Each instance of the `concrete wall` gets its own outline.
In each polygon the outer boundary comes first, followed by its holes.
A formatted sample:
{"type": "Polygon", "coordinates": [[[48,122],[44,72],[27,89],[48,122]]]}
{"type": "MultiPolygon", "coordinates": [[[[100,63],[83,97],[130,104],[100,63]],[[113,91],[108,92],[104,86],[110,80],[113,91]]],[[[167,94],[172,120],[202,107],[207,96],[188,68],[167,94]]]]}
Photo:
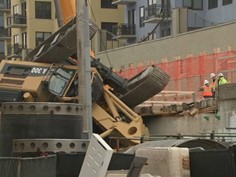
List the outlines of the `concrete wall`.
{"type": "Polygon", "coordinates": [[[218,8],[208,9],[208,1],[203,1],[203,9],[201,10],[191,10],[191,8],[188,12],[188,26],[191,27],[203,27],[210,26],[222,23],[230,22],[236,19],[236,10],[235,12],[236,5],[236,1],[233,1],[232,4],[224,5],[223,7],[223,0],[218,0],[218,8]]]}
{"type": "Polygon", "coordinates": [[[219,23],[228,22],[233,20],[236,19],[236,10],[235,12],[236,5],[236,1],[234,0],[233,0],[232,4],[230,4],[223,6],[222,4],[223,0],[218,0],[218,7],[213,9],[208,9],[208,4],[206,1],[204,5],[205,7],[205,18],[210,21],[212,21],[215,25],[215,23],[219,23]]]}
{"type": "MultiPolygon", "coordinates": [[[[178,115],[172,116],[167,116],[163,117],[159,116],[147,117],[143,117],[145,125],[149,128],[151,134],[155,134],[174,135],[178,134],[187,135],[195,135],[201,133],[205,133],[209,134],[210,132],[215,131],[215,133],[227,135],[236,135],[236,97],[235,93],[236,87],[236,83],[232,83],[230,84],[222,85],[218,87],[219,92],[218,93],[217,102],[218,108],[218,112],[212,113],[199,113],[193,116],[188,115],[182,116],[178,115]]],[[[236,142],[236,137],[227,137],[228,140],[236,142]]]]}
{"type": "Polygon", "coordinates": [[[194,116],[185,116],[155,117],[143,117],[145,125],[149,128],[150,134],[169,135],[174,135],[178,134],[187,135],[195,135],[201,133],[205,134],[210,133],[213,131],[218,132],[216,131],[224,129],[226,122],[224,119],[220,120],[216,119],[214,114],[198,114],[194,116]]]}
{"type": "Polygon", "coordinates": [[[102,59],[100,60],[109,66],[109,60],[114,68],[118,68],[123,65],[128,66],[129,63],[136,63],[141,62],[145,63],[152,60],[158,63],[165,57],[168,61],[174,60],[174,57],[178,56],[185,57],[189,54],[198,55],[204,51],[207,53],[213,53],[215,49],[219,48],[224,51],[230,46],[234,49],[236,49],[236,21],[229,23],[215,26],[180,34],[173,36],[155,40],[137,44],[132,45],[124,47],[97,53],[97,57],[102,59]]]}
{"type": "MultiPolygon", "coordinates": [[[[236,106],[235,108],[236,102],[236,97],[235,93],[236,89],[236,83],[229,83],[231,84],[227,84],[219,86],[218,91],[219,89],[219,100],[220,100],[218,105],[219,109],[218,113],[221,117],[221,118],[225,120],[226,124],[225,127],[227,128],[222,129],[221,132],[230,133],[234,133],[235,136],[236,134],[236,106]]],[[[236,137],[232,139],[236,142],[236,137]]]]}
{"type": "MultiPolygon", "coordinates": [[[[224,104],[218,107],[221,109],[225,109],[227,106],[229,109],[222,111],[221,111],[217,114],[211,113],[213,114],[198,114],[194,116],[184,116],[150,117],[143,117],[145,125],[149,128],[150,134],[167,135],[175,135],[179,134],[184,135],[198,135],[202,134],[202,135],[211,133],[213,131],[217,134],[222,134],[235,135],[236,133],[236,109],[231,106],[236,103],[236,100],[232,101],[228,101],[223,103],[224,104]],[[219,120],[218,118],[217,120],[216,115],[220,116],[219,120]],[[228,129],[229,127],[233,128],[235,129],[228,129]]],[[[232,141],[236,141],[236,137],[227,137],[227,139],[232,141]]]]}

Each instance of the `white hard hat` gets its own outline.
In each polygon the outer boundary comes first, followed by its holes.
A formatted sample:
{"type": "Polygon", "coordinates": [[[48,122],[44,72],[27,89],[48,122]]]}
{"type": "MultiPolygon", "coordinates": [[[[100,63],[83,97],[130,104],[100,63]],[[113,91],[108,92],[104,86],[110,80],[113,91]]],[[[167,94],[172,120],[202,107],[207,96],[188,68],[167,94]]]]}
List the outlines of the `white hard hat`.
{"type": "Polygon", "coordinates": [[[219,73],[218,76],[221,77],[219,76],[224,76],[223,73],[219,73]]]}
{"type": "Polygon", "coordinates": [[[204,85],[209,84],[209,81],[208,80],[204,80],[204,85]]]}
{"type": "Polygon", "coordinates": [[[212,73],[210,74],[211,78],[215,77],[215,75],[216,74],[212,73]]]}

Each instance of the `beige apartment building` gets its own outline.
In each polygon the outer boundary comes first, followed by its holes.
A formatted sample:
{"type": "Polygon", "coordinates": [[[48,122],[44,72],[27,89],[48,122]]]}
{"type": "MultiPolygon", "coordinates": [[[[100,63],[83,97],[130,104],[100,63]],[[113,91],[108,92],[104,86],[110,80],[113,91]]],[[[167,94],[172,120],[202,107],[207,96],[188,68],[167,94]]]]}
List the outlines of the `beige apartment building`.
{"type": "MultiPolygon", "coordinates": [[[[10,36],[8,36],[8,39],[4,41],[4,50],[5,56],[10,59],[16,57],[18,58],[24,56],[33,49],[39,44],[46,39],[58,29],[58,26],[55,7],[54,0],[10,0],[10,8],[6,11],[3,12],[4,20],[4,28],[11,32],[10,36]]],[[[99,29],[100,29],[92,41],[91,45],[94,50],[99,50],[112,48],[118,43],[113,40],[112,33],[113,26],[123,23],[124,19],[124,6],[112,5],[112,0],[97,0],[95,1],[89,1],[89,10],[90,18],[97,23],[99,29]]],[[[3,0],[4,5],[7,1],[3,0]]]]}
{"type": "Polygon", "coordinates": [[[96,51],[96,52],[101,51],[107,50],[109,49],[118,47],[118,46],[123,44],[125,42],[122,40],[116,40],[116,36],[114,36],[114,31],[113,33],[114,28],[120,25],[120,24],[124,24],[125,18],[125,13],[126,7],[122,5],[116,5],[112,4],[112,0],[98,0],[94,1],[89,1],[91,2],[90,13],[90,18],[94,21],[95,21],[98,26],[99,30],[96,35],[91,44],[92,49],[96,51]]]}
{"type": "Polygon", "coordinates": [[[0,0],[0,59],[4,59],[5,57],[5,49],[7,45],[7,44],[11,43],[11,29],[9,28],[5,28],[4,21],[4,15],[9,15],[11,12],[11,1],[9,0],[0,0]]]}
{"type": "Polygon", "coordinates": [[[11,0],[11,10],[10,14],[4,14],[5,27],[11,29],[11,39],[6,45],[5,51],[8,58],[16,57],[19,54],[25,55],[26,54],[47,38],[54,32],[58,29],[57,21],[55,15],[55,8],[53,0],[42,0],[38,1],[32,0],[11,0]]]}

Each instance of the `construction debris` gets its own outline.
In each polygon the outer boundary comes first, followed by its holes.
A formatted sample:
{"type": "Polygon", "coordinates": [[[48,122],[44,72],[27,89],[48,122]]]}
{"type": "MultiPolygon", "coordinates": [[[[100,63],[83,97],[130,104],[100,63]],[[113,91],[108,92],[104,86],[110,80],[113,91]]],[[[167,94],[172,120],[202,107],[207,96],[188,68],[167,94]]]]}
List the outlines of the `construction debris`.
{"type": "Polygon", "coordinates": [[[189,115],[193,116],[199,113],[216,113],[217,111],[217,104],[215,99],[211,98],[207,99],[201,100],[200,101],[190,102],[180,102],[174,101],[176,102],[166,101],[151,101],[143,102],[145,103],[139,105],[134,109],[136,113],[140,114],[142,116],[152,116],[157,115],[162,116],[171,115],[175,115],[182,116],[189,115]]]}

